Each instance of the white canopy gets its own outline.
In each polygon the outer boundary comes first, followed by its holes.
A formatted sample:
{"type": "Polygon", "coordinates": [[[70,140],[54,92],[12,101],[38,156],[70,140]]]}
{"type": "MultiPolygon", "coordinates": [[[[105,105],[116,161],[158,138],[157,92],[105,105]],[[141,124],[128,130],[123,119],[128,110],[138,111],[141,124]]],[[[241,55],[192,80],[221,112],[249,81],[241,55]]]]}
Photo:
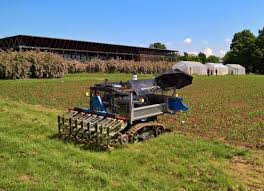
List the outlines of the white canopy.
{"type": "Polygon", "coordinates": [[[229,70],[227,69],[229,68],[221,63],[207,63],[204,65],[206,65],[210,73],[212,73],[214,75],[227,75],[229,70]]]}
{"type": "Polygon", "coordinates": [[[182,71],[191,75],[193,74],[206,75],[207,73],[207,67],[203,64],[199,62],[189,61],[181,61],[177,63],[171,68],[176,69],[178,69],[182,71]]]}
{"type": "Polygon", "coordinates": [[[240,75],[244,75],[246,72],[245,68],[242,66],[238,64],[226,64],[226,66],[227,66],[229,70],[229,74],[240,75]]]}

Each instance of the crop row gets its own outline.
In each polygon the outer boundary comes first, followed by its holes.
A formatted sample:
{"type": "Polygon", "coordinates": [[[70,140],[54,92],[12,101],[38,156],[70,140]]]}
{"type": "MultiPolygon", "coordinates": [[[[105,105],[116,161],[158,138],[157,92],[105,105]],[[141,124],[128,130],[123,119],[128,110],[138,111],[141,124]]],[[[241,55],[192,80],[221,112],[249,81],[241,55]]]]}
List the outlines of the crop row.
{"type": "Polygon", "coordinates": [[[3,50],[0,54],[0,79],[10,79],[33,78],[52,78],[63,77],[67,73],[90,72],[113,72],[136,73],[158,73],[163,72],[171,68],[172,63],[159,61],[155,62],[144,61],[136,62],[138,61],[118,60],[113,59],[107,60],[93,59],[93,60],[85,62],[74,60],[68,60],[56,54],[51,53],[47,52],[33,51],[25,51],[21,52],[13,51],[9,51],[5,52],[3,50]]]}

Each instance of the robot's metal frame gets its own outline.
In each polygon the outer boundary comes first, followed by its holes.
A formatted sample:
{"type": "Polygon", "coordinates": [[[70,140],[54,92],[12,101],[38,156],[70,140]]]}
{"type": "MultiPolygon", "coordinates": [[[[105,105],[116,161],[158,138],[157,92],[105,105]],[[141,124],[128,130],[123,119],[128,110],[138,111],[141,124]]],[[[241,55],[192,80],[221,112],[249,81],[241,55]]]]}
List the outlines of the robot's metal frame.
{"type": "Polygon", "coordinates": [[[184,111],[189,109],[182,101],[182,98],[164,94],[164,89],[162,90],[157,84],[155,79],[149,79],[145,80],[131,80],[127,82],[106,82],[90,87],[90,107],[86,108],[78,108],[70,109],[67,113],[58,116],[58,127],[60,136],[65,138],[74,140],[81,143],[88,144],[94,144],[102,146],[111,145],[132,143],[158,136],[165,131],[165,127],[161,124],[157,122],[157,117],[166,113],[172,114],[178,111],[184,111]]]}

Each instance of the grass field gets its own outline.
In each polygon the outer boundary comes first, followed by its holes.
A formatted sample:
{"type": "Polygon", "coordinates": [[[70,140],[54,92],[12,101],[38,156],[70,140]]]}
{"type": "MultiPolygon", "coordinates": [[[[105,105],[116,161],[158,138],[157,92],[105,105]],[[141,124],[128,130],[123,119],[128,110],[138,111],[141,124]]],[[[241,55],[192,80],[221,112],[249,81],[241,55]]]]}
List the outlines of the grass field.
{"type": "MultiPolygon", "coordinates": [[[[0,80],[0,190],[156,190],[264,190],[264,152],[260,149],[255,149],[256,145],[264,142],[264,76],[255,75],[214,77],[200,76],[194,76],[193,85],[186,87],[178,92],[190,107],[190,111],[172,116],[163,116],[158,119],[174,130],[172,133],[165,134],[155,139],[141,143],[130,145],[126,148],[116,149],[111,152],[97,152],[89,150],[85,150],[82,146],[64,142],[56,138],[56,114],[74,106],[86,106],[88,99],[84,95],[89,85],[102,81],[106,78],[115,81],[125,80],[129,79],[131,75],[114,73],[110,74],[97,73],[93,74],[75,74],[59,79],[0,80]]],[[[150,75],[144,75],[140,78],[150,77],[150,75]]]]}

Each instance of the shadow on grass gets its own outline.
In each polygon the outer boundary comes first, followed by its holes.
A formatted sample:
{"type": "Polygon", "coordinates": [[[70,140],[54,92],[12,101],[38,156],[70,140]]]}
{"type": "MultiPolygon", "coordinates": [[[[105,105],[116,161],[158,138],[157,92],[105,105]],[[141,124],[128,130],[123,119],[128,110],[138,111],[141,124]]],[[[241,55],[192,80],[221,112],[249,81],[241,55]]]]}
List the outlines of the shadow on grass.
{"type": "MultiPolygon", "coordinates": [[[[105,146],[94,144],[96,143],[90,143],[82,142],[72,139],[68,139],[70,138],[61,135],[57,133],[49,136],[47,137],[50,139],[51,139],[55,140],[60,141],[66,144],[73,144],[77,146],[81,149],[83,150],[87,150],[95,152],[103,152],[110,151],[114,148],[106,145],[103,145],[105,146]]],[[[115,147],[115,148],[119,148],[120,146],[119,147],[115,147]]]]}
{"type": "MultiPolygon", "coordinates": [[[[126,143],[125,145],[123,145],[119,143],[114,143],[116,144],[109,146],[111,145],[102,145],[94,143],[82,141],[77,140],[70,138],[66,136],[63,136],[58,133],[48,136],[50,140],[51,139],[55,139],[55,140],[64,142],[66,144],[72,144],[77,146],[81,149],[83,150],[87,150],[95,152],[108,152],[113,150],[114,149],[121,149],[126,147],[126,143]]],[[[165,129],[165,132],[163,133],[169,133],[173,131],[172,129],[165,129]]],[[[148,140],[143,140],[146,141],[148,140]]]]}

